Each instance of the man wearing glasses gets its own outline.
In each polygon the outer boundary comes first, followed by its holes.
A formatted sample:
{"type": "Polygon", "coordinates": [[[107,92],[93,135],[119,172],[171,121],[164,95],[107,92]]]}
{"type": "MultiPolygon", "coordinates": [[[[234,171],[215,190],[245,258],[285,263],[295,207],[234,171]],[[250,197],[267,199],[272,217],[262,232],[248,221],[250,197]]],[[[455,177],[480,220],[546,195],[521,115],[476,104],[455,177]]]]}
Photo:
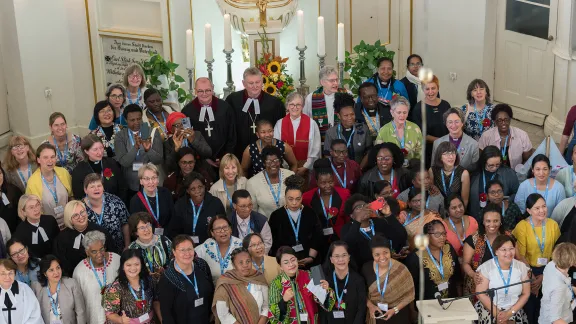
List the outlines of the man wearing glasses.
{"type": "Polygon", "coordinates": [[[247,190],[241,189],[235,192],[232,196],[234,210],[229,213],[228,217],[232,224],[232,235],[242,240],[250,233],[259,233],[261,236],[265,246],[265,252],[267,255],[272,245],[272,235],[268,220],[265,216],[253,210],[253,205],[250,193],[247,190]]]}

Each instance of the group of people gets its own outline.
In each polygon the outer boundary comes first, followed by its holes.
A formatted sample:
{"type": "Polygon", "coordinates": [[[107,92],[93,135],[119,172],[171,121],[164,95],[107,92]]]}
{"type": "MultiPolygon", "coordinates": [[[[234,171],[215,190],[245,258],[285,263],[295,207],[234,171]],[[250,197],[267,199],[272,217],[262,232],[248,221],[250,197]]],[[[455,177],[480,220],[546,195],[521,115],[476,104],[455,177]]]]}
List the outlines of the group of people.
{"type": "Polygon", "coordinates": [[[491,319],[506,323],[572,323],[572,273],[576,264],[576,204],[573,167],[565,168],[552,179],[550,160],[544,155],[533,156],[529,178],[520,183],[514,168],[527,162],[535,152],[525,131],[511,126],[512,110],[507,104],[493,105],[486,82],[474,79],[466,91],[466,105],[455,108],[440,98],[438,78],[422,85],[417,77],[424,60],[413,54],[407,60],[407,74],[401,81],[394,78],[394,61],[380,58],[377,72],[359,87],[358,99],[340,86],[337,70],[327,65],[319,73],[321,87],[306,97],[292,92],[284,102],[264,92],[261,71],[248,67],[243,76],[244,88],[223,100],[215,96],[213,84],[207,77],[196,80],[196,98],[183,108],[163,103],[160,91],[146,87],[146,78],[139,64],[127,67],[122,84],[111,84],[104,100],[95,104],[89,134],[82,138],[68,131],[65,115],[55,112],[49,117],[50,135],[36,150],[25,137],[13,136],[0,171],[0,323],[224,323],[404,323],[417,321],[416,295],[423,286],[425,299],[459,297],[510,284],[518,284],[496,292],[493,307],[487,294],[470,298],[483,324],[491,319]],[[428,134],[421,134],[422,122],[427,122],[428,134]],[[422,235],[427,236],[428,246],[421,246],[422,235]],[[420,276],[420,263],[424,268],[423,282],[420,276]],[[420,107],[425,102],[425,121],[420,107]],[[421,159],[427,168],[421,172],[421,159]]]}

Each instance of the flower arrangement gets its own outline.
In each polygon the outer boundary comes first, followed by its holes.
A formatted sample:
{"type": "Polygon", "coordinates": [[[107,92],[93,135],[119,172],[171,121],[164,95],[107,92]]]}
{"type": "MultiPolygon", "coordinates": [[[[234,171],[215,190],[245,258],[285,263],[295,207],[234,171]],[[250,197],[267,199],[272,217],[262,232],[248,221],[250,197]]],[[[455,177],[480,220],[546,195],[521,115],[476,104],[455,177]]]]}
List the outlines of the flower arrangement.
{"type": "Polygon", "coordinates": [[[293,77],[287,73],[286,63],[289,58],[283,58],[279,56],[273,57],[271,53],[263,53],[262,57],[256,62],[257,68],[262,72],[263,84],[263,90],[269,94],[278,97],[284,104],[287,95],[295,90],[293,77]]]}

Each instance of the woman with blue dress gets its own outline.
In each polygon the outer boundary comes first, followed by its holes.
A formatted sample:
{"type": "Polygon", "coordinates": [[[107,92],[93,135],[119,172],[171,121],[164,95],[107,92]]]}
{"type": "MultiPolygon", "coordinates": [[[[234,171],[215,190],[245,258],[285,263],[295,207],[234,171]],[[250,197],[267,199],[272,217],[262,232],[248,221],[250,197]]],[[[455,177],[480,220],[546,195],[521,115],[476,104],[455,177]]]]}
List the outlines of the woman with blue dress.
{"type": "Polygon", "coordinates": [[[516,194],[514,201],[523,213],[526,211],[526,198],[533,193],[539,193],[544,197],[548,211],[547,217],[551,217],[552,212],[557,205],[566,198],[564,186],[558,181],[550,177],[551,166],[550,161],[544,154],[538,154],[532,161],[532,166],[528,175],[528,179],[521,183],[516,194]]]}
{"type": "Polygon", "coordinates": [[[486,82],[480,79],[474,79],[469,85],[467,89],[467,104],[463,105],[461,108],[465,116],[465,121],[464,132],[471,137],[478,141],[483,133],[494,126],[491,119],[491,114],[493,107],[491,100],[490,90],[486,82]]]}

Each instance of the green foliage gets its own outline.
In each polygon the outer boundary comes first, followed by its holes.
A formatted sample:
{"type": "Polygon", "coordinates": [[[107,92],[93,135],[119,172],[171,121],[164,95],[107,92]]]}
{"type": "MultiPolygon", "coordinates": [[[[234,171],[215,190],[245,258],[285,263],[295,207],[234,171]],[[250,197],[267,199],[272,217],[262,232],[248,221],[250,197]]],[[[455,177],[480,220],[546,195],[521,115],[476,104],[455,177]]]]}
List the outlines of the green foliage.
{"type": "Polygon", "coordinates": [[[364,81],[372,76],[376,73],[377,69],[376,65],[378,60],[383,57],[394,58],[395,52],[393,51],[388,51],[385,46],[382,46],[380,40],[378,40],[372,45],[362,41],[353,48],[354,55],[346,51],[345,64],[345,71],[348,72],[349,76],[343,80],[343,84],[351,90],[353,94],[358,95],[358,88],[364,81]]]}
{"type": "Polygon", "coordinates": [[[174,72],[179,65],[175,63],[166,60],[160,55],[153,52],[149,52],[150,58],[141,64],[146,76],[148,88],[153,88],[159,90],[163,100],[166,100],[170,91],[177,91],[178,95],[178,102],[182,104],[183,103],[192,100],[192,96],[188,92],[188,91],[180,87],[180,83],[185,82],[184,78],[174,72]],[[169,82],[168,89],[161,87],[161,82],[158,78],[163,75],[166,76],[169,82]]]}

